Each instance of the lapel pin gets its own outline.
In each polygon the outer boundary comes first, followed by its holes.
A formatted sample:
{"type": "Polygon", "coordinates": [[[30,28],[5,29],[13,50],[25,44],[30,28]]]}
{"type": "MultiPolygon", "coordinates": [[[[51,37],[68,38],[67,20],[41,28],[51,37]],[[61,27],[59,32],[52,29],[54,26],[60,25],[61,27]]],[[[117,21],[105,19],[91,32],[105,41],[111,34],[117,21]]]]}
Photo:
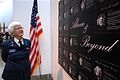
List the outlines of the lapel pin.
{"type": "Polygon", "coordinates": [[[12,41],[11,46],[13,46],[13,42],[12,41]]]}

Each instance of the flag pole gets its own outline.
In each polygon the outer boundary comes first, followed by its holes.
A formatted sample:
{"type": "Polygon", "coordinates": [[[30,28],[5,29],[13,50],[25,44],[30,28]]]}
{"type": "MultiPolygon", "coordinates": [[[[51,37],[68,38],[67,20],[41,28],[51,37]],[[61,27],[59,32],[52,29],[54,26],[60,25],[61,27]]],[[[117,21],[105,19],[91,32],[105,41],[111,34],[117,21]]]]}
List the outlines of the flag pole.
{"type": "MultiPolygon", "coordinates": [[[[38,62],[39,68],[39,74],[40,80],[42,80],[41,69],[41,57],[39,44],[39,38],[40,38],[43,31],[41,27],[41,32],[40,30],[41,33],[38,37],[37,35],[38,42],[39,54],[38,62]]],[[[41,22],[37,22],[40,23],[41,25],[41,22]]]]}
{"type": "Polygon", "coordinates": [[[41,55],[39,54],[38,64],[39,66],[39,78],[40,76],[39,80],[43,79],[42,78],[41,75],[41,67],[40,64],[41,62],[40,58],[41,60],[41,55]]]}

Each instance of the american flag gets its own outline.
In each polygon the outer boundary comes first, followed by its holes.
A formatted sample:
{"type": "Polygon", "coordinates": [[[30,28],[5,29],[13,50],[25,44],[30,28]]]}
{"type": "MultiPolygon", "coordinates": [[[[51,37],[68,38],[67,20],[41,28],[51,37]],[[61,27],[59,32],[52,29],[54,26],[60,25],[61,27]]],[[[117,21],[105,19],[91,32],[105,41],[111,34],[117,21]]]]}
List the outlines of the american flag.
{"type": "Polygon", "coordinates": [[[39,64],[40,66],[41,61],[41,57],[39,51],[39,38],[43,31],[41,26],[40,17],[38,15],[38,11],[37,0],[34,0],[33,6],[32,9],[31,19],[30,30],[30,36],[31,46],[30,51],[30,55],[29,59],[30,57],[31,69],[31,76],[34,72],[34,71],[39,64]]]}

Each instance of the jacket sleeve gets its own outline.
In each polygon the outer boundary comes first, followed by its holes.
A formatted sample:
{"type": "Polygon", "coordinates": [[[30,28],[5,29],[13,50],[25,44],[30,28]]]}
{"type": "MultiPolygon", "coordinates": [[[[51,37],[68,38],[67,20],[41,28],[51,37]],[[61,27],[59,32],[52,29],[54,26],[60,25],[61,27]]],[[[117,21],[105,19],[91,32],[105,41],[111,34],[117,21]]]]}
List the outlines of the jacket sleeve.
{"type": "Polygon", "coordinates": [[[6,64],[8,56],[7,48],[8,48],[6,43],[2,43],[2,52],[1,57],[2,55],[2,59],[6,64]]]}

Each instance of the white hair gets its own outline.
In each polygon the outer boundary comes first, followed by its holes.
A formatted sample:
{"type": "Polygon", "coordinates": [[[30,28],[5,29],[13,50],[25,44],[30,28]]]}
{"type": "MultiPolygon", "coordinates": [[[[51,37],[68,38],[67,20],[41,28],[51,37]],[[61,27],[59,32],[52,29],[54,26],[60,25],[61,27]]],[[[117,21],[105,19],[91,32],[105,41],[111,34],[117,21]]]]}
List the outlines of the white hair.
{"type": "Polygon", "coordinates": [[[16,26],[17,27],[19,25],[21,25],[21,23],[17,21],[13,21],[13,22],[9,24],[8,28],[8,32],[12,35],[13,35],[13,32],[16,26]]]}

